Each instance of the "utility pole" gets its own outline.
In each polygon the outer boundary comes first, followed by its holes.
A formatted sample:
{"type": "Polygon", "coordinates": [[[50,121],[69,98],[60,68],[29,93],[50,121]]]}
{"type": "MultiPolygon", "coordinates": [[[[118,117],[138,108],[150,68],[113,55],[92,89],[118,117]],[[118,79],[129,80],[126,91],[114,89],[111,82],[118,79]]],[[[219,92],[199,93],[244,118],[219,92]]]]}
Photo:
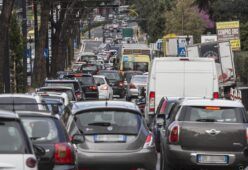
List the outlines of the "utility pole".
{"type": "Polygon", "coordinates": [[[6,40],[7,40],[5,44],[4,55],[5,55],[4,64],[3,78],[4,80],[4,93],[10,93],[10,72],[9,63],[10,65],[9,56],[10,56],[9,53],[10,55],[9,50],[9,36],[10,35],[6,34],[6,40]]]}
{"type": "Polygon", "coordinates": [[[38,27],[38,18],[37,14],[38,16],[37,11],[37,0],[33,0],[33,4],[34,14],[34,25],[35,39],[35,52],[38,46],[38,30],[39,32],[38,27]]]}
{"type": "MultiPolygon", "coordinates": [[[[22,18],[23,16],[22,21],[22,32],[24,40],[24,54],[25,54],[23,58],[23,78],[24,76],[23,85],[24,89],[26,90],[27,84],[27,58],[28,54],[27,47],[27,16],[26,5],[27,7],[26,2],[26,0],[22,0],[22,18]]],[[[30,63],[32,57],[30,55],[30,63]]]]}

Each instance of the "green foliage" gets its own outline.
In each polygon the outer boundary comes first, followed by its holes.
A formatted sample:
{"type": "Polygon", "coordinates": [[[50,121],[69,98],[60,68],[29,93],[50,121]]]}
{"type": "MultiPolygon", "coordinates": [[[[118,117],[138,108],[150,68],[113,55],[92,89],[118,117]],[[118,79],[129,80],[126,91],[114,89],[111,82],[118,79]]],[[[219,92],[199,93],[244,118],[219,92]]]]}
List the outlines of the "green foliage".
{"type": "Polygon", "coordinates": [[[236,73],[239,78],[239,81],[244,83],[246,86],[248,83],[248,53],[247,51],[245,52],[239,52],[235,53],[235,55],[234,59],[235,63],[236,73]]]}
{"type": "Polygon", "coordinates": [[[149,39],[149,42],[153,42],[160,38],[164,35],[165,25],[165,18],[164,14],[170,5],[170,1],[172,0],[153,0],[152,2],[149,0],[134,0],[133,5],[133,7],[138,14],[138,18],[137,16],[139,26],[140,26],[142,31],[148,34],[149,39]]]}
{"type": "Polygon", "coordinates": [[[10,29],[9,33],[10,45],[10,63],[12,79],[12,92],[25,92],[26,87],[24,87],[23,81],[24,83],[23,68],[23,64],[24,48],[24,44],[22,35],[20,29],[21,31],[20,26],[18,22],[16,13],[13,13],[11,19],[10,29]]]}
{"type": "Polygon", "coordinates": [[[205,29],[205,24],[203,20],[200,16],[198,8],[193,5],[194,1],[195,0],[177,0],[173,8],[165,13],[166,22],[165,23],[167,26],[165,30],[165,34],[174,33],[178,35],[193,35],[196,42],[200,40],[200,36],[201,36],[205,29]]]}

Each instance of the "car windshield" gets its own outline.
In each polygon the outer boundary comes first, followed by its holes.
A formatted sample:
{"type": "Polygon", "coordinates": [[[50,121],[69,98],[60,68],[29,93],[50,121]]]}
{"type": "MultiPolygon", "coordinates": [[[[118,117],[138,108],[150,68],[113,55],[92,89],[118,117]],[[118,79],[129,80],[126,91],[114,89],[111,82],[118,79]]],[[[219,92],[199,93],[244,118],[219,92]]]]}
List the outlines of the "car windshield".
{"type": "Polygon", "coordinates": [[[46,104],[48,108],[48,109],[51,113],[53,110],[52,108],[54,104],[56,107],[57,105],[59,113],[63,113],[62,112],[64,109],[63,101],[61,100],[56,100],[52,98],[48,97],[47,98],[43,98],[43,100],[46,104]]]}
{"type": "Polygon", "coordinates": [[[137,83],[146,84],[148,79],[148,77],[146,76],[134,76],[133,78],[132,76],[131,82],[133,83],[137,83]]]}
{"type": "Polygon", "coordinates": [[[123,62],[123,70],[125,71],[132,70],[137,71],[148,72],[148,63],[146,62],[123,62]]]}
{"type": "Polygon", "coordinates": [[[244,120],[241,108],[222,107],[213,107],[209,106],[205,107],[200,107],[188,106],[183,109],[184,111],[184,121],[203,122],[214,122],[233,123],[243,123],[244,121],[244,120]]]}
{"type": "Polygon", "coordinates": [[[84,76],[82,77],[77,77],[77,78],[82,84],[83,85],[94,85],[95,83],[93,77],[88,76],[84,76]]]}
{"type": "Polygon", "coordinates": [[[83,61],[96,60],[97,58],[97,56],[91,55],[85,55],[81,56],[81,61],[83,61]]]}
{"type": "Polygon", "coordinates": [[[94,77],[94,79],[96,83],[97,84],[101,84],[99,85],[105,84],[105,82],[103,78],[99,77],[94,77]]]}
{"type": "MultiPolygon", "coordinates": [[[[13,111],[13,110],[18,111],[23,111],[21,110],[30,111],[35,111],[39,110],[39,108],[36,100],[31,98],[17,97],[0,97],[0,109],[4,110],[13,111]]],[[[42,105],[41,102],[40,105],[42,105]]]]}
{"type": "Polygon", "coordinates": [[[100,75],[104,75],[108,80],[115,80],[120,81],[121,79],[121,77],[118,72],[100,72],[100,75]]]}
{"type": "Polygon", "coordinates": [[[84,65],[81,67],[82,71],[93,71],[97,70],[97,66],[95,65],[84,65]]]}
{"type": "Polygon", "coordinates": [[[44,84],[48,87],[58,87],[58,86],[62,87],[60,86],[65,87],[69,87],[76,91],[79,91],[79,85],[76,81],[75,83],[73,82],[68,82],[62,81],[60,82],[47,82],[44,84]]]}
{"type": "Polygon", "coordinates": [[[46,88],[43,88],[38,91],[40,92],[53,92],[66,93],[67,94],[70,101],[75,101],[75,98],[72,90],[68,89],[56,89],[54,88],[50,89],[46,88]]]}
{"type": "Polygon", "coordinates": [[[16,154],[16,153],[20,154],[24,154],[27,147],[25,144],[24,139],[24,128],[22,132],[22,129],[19,123],[20,122],[14,121],[1,119],[0,122],[0,154],[16,154]]]}
{"type": "Polygon", "coordinates": [[[58,131],[55,121],[54,122],[53,118],[45,117],[21,117],[22,122],[29,137],[33,142],[38,143],[54,143],[59,142],[59,138],[58,131]]]}
{"type": "Polygon", "coordinates": [[[77,124],[78,128],[82,130],[84,134],[136,134],[139,132],[141,120],[140,115],[133,113],[121,111],[93,111],[91,112],[86,112],[79,114],[76,115],[75,120],[77,124]]]}

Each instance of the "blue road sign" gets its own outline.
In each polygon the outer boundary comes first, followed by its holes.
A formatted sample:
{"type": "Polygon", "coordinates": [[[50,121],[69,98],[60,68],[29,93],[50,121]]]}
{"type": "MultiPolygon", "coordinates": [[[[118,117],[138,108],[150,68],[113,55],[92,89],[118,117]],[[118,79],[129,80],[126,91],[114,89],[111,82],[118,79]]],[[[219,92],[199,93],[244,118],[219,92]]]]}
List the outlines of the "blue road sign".
{"type": "Polygon", "coordinates": [[[187,56],[186,55],[186,51],[185,47],[179,47],[178,50],[178,56],[183,57],[187,56]]]}
{"type": "Polygon", "coordinates": [[[45,48],[43,52],[44,57],[47,58],[49,57],[49,53],[48,48],[45,48]]]}

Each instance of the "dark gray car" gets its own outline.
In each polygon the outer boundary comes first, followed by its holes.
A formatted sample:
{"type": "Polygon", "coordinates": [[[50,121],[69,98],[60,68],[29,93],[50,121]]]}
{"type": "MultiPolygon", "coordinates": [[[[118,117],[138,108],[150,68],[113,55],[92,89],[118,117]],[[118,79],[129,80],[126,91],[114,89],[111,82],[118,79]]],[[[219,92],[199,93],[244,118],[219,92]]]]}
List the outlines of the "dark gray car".
{"type": "MultiPolygon", "coordinates": [[[[141,114],[137,106],[134,104],[126,102],[110,101],[105,102],[101,101],[97,102],[85,102],[75,103],[72,108],[72,113],[67,122],[67,129],[69,134],[72,138],[72,142],[78,147],[78,154],[79,168],[93,170],[106,169],[104,170],[115,169],[121,170],[123,169],[127,170],[134,169],[143,168],[147,170],[155,170],[157,158],[153,136],[149,131],[141,114]]],[[[65,113],[64,117],[69,117],[65,113]]]]}
{"type": "Polygon", "coordinates": [[[236,101],[220,100],[197,99],[193,100],[185,100],[177,103],[169,114],[165,126],[160,130],[161,150],[161,170],[179,170],[183,169],[190,170],[194,169],[198,170],[202,169],[229,170],[244,169],[248,164],[248,148],[247,150],[248,143],[247,138],[248,133],[247,126],[248,118],[243,106],[240,102],[236,101]]]}

